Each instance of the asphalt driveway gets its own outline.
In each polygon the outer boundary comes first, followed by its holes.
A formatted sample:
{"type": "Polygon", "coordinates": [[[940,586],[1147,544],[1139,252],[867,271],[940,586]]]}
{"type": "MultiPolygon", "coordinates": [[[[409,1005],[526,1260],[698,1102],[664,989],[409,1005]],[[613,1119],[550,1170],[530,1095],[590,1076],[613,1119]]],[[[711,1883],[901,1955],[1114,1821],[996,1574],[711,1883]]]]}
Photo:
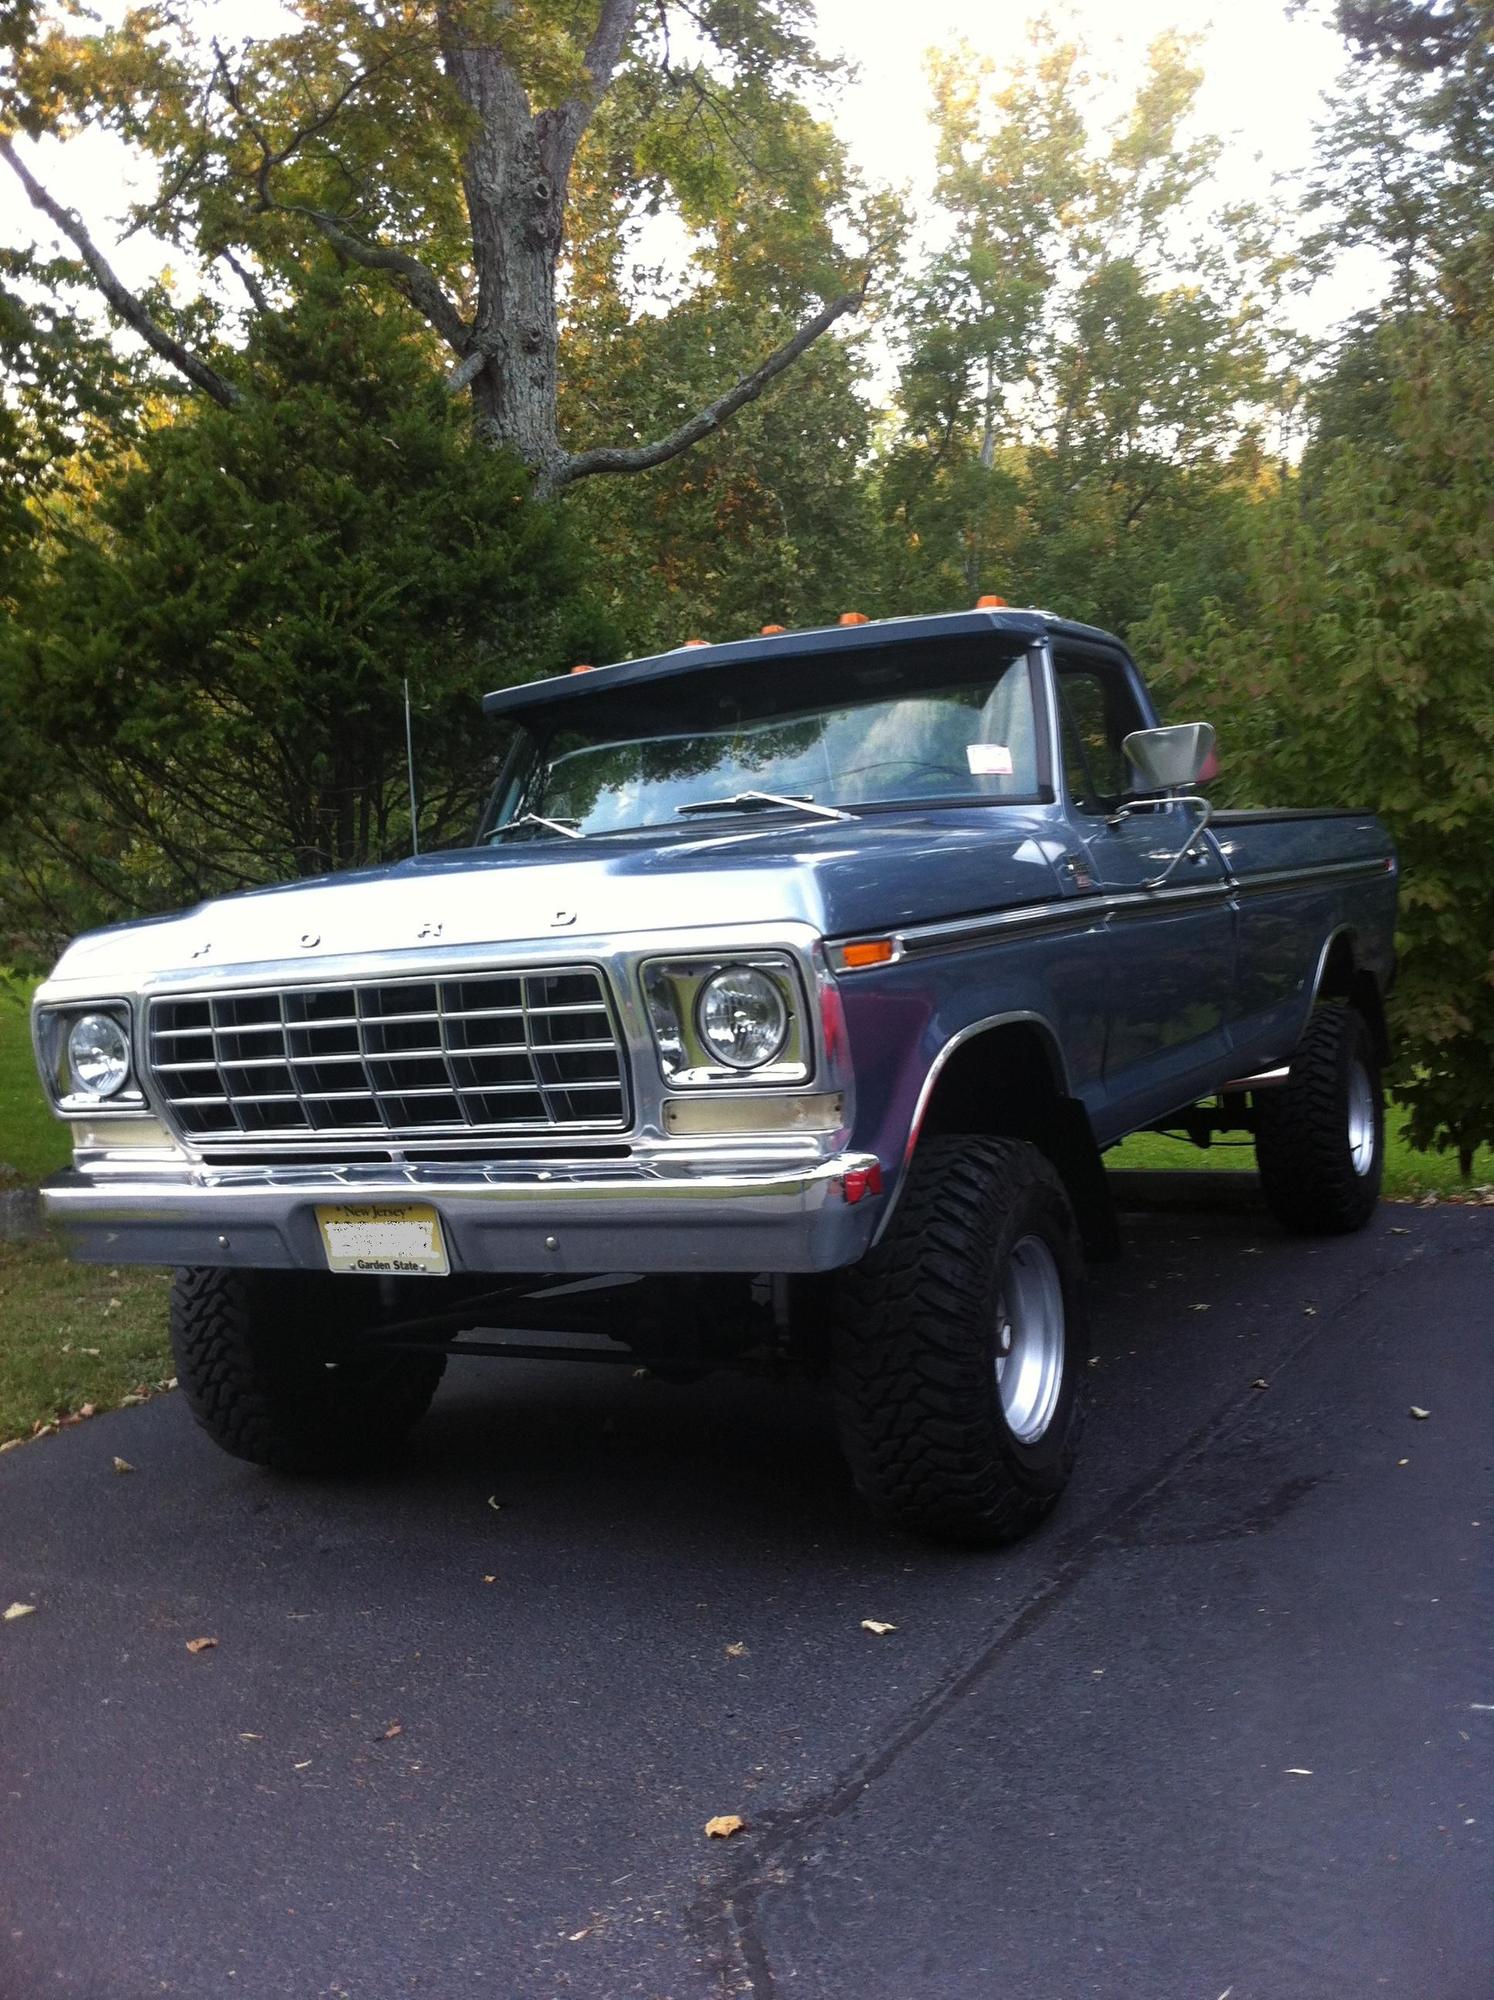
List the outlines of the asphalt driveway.
{"type": "Polygon", "coordinates": [[[457,1364],[400,1472],[385,1483],[290,1484],[217,1455],[170,1396],[0,1457],[0,1600],[35,1603],[36,1615],[0,1626],[0,2000],[446,1996],[1010,2000],[1486,2000],[1494,1992],[1490,1420],[1494,1407],[1494,1210],[1386,1208],[1365,1238],[1295,1243],[1252,1213],[1137,1216],[1126,1261],[1096,1273],[1092,1420],[1079,1479],[1053,1522],[1006,1556],[953,1556],[883,1535],[848,1493],[821,1404],[801,1387],[722,1380],[689,1390],[584,1367],[457,1364]],[[714,1814],[740,1814],[744,1832],[707,1841],[714,1814]]]}

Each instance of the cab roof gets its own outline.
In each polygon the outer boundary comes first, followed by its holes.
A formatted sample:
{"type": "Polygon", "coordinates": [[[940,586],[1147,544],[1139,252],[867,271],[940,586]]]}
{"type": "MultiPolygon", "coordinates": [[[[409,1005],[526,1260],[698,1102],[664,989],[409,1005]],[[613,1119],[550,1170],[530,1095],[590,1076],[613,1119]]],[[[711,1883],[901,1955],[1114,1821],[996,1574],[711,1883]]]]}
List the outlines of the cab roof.
{"type": "Polygon", "coordinates": [[[1116,646],[1111,634],[1059,619],[1044,611],[1001,608],[900,617],[761,635],[717,644],[689,644],[664,653],[503,688],[484,696],[483,711],[490,716],[508,716],[582,701],[599,694],[786,657],[800,658],[867,650],[920,641],[974,636],[986,630],[1022,645],[1036,643],[1053,633],[1116,646]]]}

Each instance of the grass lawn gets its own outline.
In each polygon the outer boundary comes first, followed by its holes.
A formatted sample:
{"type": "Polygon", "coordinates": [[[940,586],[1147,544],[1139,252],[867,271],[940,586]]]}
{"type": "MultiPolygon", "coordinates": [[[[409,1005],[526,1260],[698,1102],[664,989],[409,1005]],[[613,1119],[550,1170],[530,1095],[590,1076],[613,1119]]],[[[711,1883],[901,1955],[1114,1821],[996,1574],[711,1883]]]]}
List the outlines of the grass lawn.
{"type": "MultiPolygon", "coordinates": [[[[1471,1181],[1462,1181],[1455,1153],[1431,1154],[1414,1151],[1398,1131],[1404,1116],[1393,1102],[1387,1108],[1387,1145],[1383,1193],[1390,1199],[1415,1200],[1431,1195],[1459,1195],[1479,1186],[1494,1184],[1494,1148],[1485,1148],[1476,1153],[1471,1181]]],[[[1113,1169],[1168,1170],[1253,1170],[1255,1162],[1253,1145],[1216,1144],[1205,1150],[1164,1135],[1145,1133],[1133,1136],[1105,1155],[1106,1166],[1113,1169]]]]}
{"type": "Polygon", "coordinates": [[[34,1185],[67,1164],[71,1152],[66,1128],[51,1113],[38,1078],[30,1040],[29,1011],[0,986],[0,1185],[34,1185]]]}
{"type": "Polygon", "coordinates": [[[29,1436],[60,1419],[117,1407],[126,1397],[159,1389],[173,1373],[167,1331],[168,1272],[74,1265],[50,1237],[0,1245],[0,1443],[29,1436]]]}

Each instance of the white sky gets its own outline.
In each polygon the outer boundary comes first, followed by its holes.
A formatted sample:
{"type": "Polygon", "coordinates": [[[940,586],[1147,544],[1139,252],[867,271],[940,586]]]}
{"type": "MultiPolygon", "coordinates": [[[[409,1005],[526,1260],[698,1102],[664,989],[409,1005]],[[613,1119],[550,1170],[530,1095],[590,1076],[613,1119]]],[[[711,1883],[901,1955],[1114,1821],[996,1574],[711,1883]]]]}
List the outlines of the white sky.
{"type": "MultiPolygon", "coordinates": [[[[1287,16],[1282,0],[1070,0],[1051,9],[1060,22],[1071,23],[1091,49],[1095,69],[1115,71],[1120,93],[1135,84],[1151,40],[1170,28],[1202,37],[1199,58],[1205,73],[1198,126],[1226,141],[1215,191],[1219,199],[1274,200],[1273,177],[1306,167],[1322,97],[1343,65],[1342,43],[1320,19],[1287,16]]],[[[1004,50],[1017,57],[1025,45],[1025,23],[1038,7],[982,0],[818,0],[821,42],[848,55],[859,66],[859,80],[836,95],[834,120],[866,176],[911,188],[916,210],[933,174],[923,60],[926,49],[964,37],[979,52],[1000,60],[1004,50]]],[[[77,208],[126,281],[137,286],[173,260],[168,248],[141,237],[121,246],[110,221],[128,197],[127,160],[113,142],[91,135],[69,146],[28,149],[54,195],[77,208]]],[[[1371,257],[1353,257],[1296,309],[1303,330],[1322,332],[1379,292],[1379,268],[1371,257]]],[[[0,173],[0,234],[8,241],[56,242],[11,175],[0,173]]],[[[265,0],[217,0],[203,10],[226,39],[245,32],[273,9],[265,0]]]]}

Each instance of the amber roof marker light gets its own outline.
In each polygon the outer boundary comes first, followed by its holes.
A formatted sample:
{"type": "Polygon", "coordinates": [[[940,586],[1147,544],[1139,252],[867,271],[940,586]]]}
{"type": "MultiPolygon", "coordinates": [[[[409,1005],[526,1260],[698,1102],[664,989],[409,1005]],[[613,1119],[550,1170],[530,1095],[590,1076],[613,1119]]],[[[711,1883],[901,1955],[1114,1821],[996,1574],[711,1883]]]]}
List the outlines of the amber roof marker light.
{"type": "Polygon", "coordinates": [[[870,622],[866,614],[855,611],[847,611],[840,614],[838,622],[841,627],[863,625],[870,622]]]}
{"type": "Polygon", "coordinates": [[[763,625],[760,629],[760,636],[772,636],[783,635],[786,631],[786,627],[781,624],[771,623],[763,625]]]}
{"type": "Polygon", "coordinates": [[[1008,608],[1008,601],[1005,597],[992,593],[979,595],[975,608],[983,609],[1008,608]]]}

